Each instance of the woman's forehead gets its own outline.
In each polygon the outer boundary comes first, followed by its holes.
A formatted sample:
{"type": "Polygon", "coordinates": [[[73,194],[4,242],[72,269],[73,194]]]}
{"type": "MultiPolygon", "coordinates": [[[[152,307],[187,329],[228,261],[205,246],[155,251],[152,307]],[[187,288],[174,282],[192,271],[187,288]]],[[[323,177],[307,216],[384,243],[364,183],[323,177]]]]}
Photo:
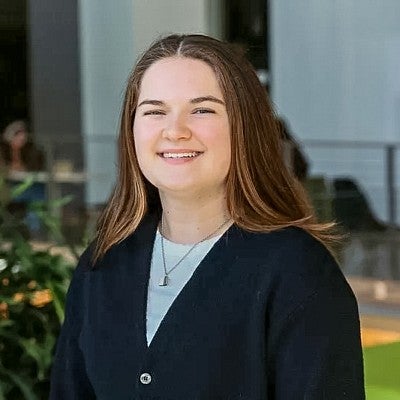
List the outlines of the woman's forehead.
{"type": "Polygon", "coordinates": [[[212,68],[206,62],[196,59],[184,57],[168,57],[155,62],[147,70],[144,74],[140,87],[139,98],[159,96],[172,97],[178,96],[181,97],[187,96],[188,98],[201,95],[212,95],[222,97],[222,93],[216,76],[212,68]]]}

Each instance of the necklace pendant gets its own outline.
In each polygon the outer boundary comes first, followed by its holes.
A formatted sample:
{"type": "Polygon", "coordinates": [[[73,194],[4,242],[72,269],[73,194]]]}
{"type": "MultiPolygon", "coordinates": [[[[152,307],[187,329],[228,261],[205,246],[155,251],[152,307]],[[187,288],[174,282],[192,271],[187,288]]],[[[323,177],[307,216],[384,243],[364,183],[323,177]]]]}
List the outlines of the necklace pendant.
{"type": "Polygon", "coordinates": [[[160,279],[159,284],[159,286],[167,286],[168,284],[168,282],[169,280],[167,275],[165,275],[160,279]]]}

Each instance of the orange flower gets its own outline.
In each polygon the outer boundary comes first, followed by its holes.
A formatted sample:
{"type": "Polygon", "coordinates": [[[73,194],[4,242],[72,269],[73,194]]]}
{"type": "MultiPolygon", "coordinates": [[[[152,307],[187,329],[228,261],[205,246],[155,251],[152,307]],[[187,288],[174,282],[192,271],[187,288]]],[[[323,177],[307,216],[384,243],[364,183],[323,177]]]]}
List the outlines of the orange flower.
{"type": "Polygon", "coordinates": [[[25,297],[23,293],[20,293],[18,292],[13,295],[13,300],[16,302],[21,302],[23,301],[25,297]]]}
{"type": "Polygon", "coordinates": [[[30,281],[27,285],[27,286],[29,289],[33,289],[37,286],[37,282],[34,280],[30,281]]]}
{"type": "Polygon", "coordinates": [[[46,290],[35,291],[32,296],[30,303],[34,306],[39,308],[44,306],[52,301],[52,295],[50,290],[48,289],[44,289],[46,290]]]}
{"type": "Polygon", "coordinates": [[[4,278],[2,279],[2,283],[4,286],[8,286],[9,284],[9,279],[8,278],[4,278]]]}
{"type": "Polygon", "coordinates": [[[3,319],[7,319],[9,315],[8,310],[8,304],[4,302],[0,302],[0,318],[3,319]]]}

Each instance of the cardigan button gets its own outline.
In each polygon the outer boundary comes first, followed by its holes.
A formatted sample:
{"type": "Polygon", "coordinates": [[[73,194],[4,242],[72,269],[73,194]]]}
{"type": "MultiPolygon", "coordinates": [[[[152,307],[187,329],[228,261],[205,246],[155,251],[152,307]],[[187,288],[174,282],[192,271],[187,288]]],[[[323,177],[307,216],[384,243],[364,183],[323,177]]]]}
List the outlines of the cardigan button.
{"type": "Polygon", "coordinates": [[[150,384],[152,379],[150,374],[148,373],[142,373],[140,377],[140,382],[145,385],[150,384]]]}

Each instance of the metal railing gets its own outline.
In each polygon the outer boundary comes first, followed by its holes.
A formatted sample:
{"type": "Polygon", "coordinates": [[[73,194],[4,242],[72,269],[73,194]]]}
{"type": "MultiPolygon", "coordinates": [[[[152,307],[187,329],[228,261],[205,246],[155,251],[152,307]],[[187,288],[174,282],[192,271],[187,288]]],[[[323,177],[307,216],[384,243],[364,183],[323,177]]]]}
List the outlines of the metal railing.
{"type": "Polygon", "coordinates": [[[389,224],[395,226],[397,221],[397,208],[396,169],[396,158],[397,152],[400,148],[400,142],[390,142],[342,140],[318,140],[310,139],[302,141],[302,143],[306,148],[318,148],[322,149],[327,148],[366,149],[382,150],[384,153],[384,169],[386,193],[387,205],[387,220],[389,224]]]}

